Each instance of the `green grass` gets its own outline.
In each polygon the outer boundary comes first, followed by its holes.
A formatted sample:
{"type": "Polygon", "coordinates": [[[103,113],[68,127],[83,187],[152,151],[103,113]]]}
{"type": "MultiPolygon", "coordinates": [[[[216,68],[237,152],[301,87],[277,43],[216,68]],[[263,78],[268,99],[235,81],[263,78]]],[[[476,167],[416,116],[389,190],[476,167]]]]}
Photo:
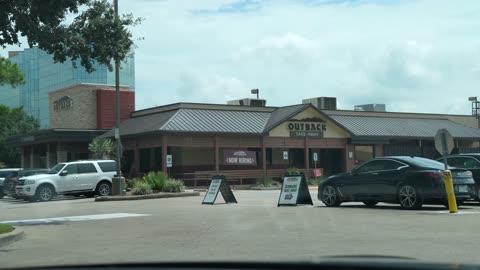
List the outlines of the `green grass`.
{"type": "Polygon", "coordinates": [[[0,224],[0,234],[3,234],[8,233],[14,230],[14,229],[11,225],[7,224],[0,224]]]}

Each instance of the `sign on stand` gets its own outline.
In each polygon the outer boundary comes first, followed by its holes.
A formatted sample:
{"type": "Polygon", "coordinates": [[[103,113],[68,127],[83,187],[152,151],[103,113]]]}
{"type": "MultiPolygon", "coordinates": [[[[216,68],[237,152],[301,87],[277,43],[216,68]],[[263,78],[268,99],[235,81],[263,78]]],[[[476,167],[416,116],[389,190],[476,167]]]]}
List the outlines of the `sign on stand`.
{"type": "Polygon", "coordinates": [[[283,181],[282,187],[279,200],[277,206],[295,206],[298,204],[308,204],[313,205],[313,202],[311,198],[306,179],[304,173],[297,175],[289,175],[284,176],[283,181]]]}
{"type": "Polygon", "coordinates": [[[219,192],[221,192],[222,196],[227,204],[230,203],[237,203],[237,201],[228,183],[228,182],[224,176],[214,176],[211,180],[208,191],[207,192],[202,203],[203,204],[212,204],[212,206],[215,202],[219,192]]]}

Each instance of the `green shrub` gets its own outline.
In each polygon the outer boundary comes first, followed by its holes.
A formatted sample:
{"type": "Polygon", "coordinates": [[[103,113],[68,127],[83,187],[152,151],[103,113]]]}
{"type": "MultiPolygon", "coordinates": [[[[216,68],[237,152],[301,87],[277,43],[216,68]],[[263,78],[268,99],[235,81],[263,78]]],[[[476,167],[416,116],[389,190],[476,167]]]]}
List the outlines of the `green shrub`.
{"type": "Polygon", "coordinates": [[[256,185],[263,185],[265,187],[271,187],[273,183],[273,182],[272,178],[266,177],[260,177],[262,178],[258,178],[256,183],[258,184],[256,185]]]}
{"type": "Polygon", "coordinates": [[[152,193],[152,191],[151,186],[147,183],[143,181],[138,181],[134,183],[132,190],[132,194],[135,195],[147,195],[152,193]]]}
{"type": "Polygon", "coordinates": [[[180,180],[170,179],[169,179],[165,181],[162,191],[167,192],[180,192],[184,191],[185,187],[184,182],[180,180]]]}
{"type": "Polygon", "coordinates": [[[308,185],[317,185],[319,184],[319,180],[318,180],[314,178],[307,178],[308,185]]]}
{"type": "Polygon", "coordinates": [[[156,190],[159,191],[163,190],[164,185],[167,180],[168,179],[169,179],[167,174],[163,172],[152,172],[154,171],[150,172],[146,175],[143,178],[144,181],[149,184],[152,190],[156,190]]]}
{"type": "Polygon", "coordinates": [[[131,190],[134,186],[136,182],[142,181],[141,179],[137,178],[128,178],[124,181],[126,181],[126,186],[127,190],[131,190]]]}
{"type": "Polygon", "coordinates": [[[301,170],[293,167],[289,168],[288,167],[286,174],[289,175],[297,175],[301,173],[301,170]]]}

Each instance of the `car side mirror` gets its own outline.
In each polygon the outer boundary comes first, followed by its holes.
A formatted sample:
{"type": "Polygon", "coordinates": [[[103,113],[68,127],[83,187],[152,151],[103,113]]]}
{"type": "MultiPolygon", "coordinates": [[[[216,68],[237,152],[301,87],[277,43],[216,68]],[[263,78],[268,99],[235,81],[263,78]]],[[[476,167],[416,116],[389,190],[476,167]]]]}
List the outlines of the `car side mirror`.
{"type": "Polygon", "coordinates": [[[61,171],[59,175],[61,176],[65,176],[69,173],[68,172],[67,170],[63,170],[62,173],[61,171]]]}

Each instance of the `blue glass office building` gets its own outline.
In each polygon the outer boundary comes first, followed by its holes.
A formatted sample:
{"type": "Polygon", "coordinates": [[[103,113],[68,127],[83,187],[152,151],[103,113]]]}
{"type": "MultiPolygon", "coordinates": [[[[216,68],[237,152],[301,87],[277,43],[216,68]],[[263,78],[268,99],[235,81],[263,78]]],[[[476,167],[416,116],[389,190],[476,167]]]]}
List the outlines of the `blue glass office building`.
{"type": "MultiPolygon", "coordinates": [[[[95,65],[95,71],[91,73],[86,72],[84,68],[78,63],[75,69],[70,60],[63,63],[54,63],[52,56],[41,50],[35,47],[19,52],[15,55],[9,58],[10,61],[17,63],[25,75],[26,84],[13,88],[6,86],[0,87],[0,104],[6,105],[10,107],[14,107],[23,106],[26,112],[36,117],[40,120],[42,128],[48,128],[49,124],[49,92],[82,83],[106,84],[115,85],[115,76],[114,71],[110,72],[106,66],[102,65],[95,65]]],[[[135,71],[134,54],[122,63],[120,73],[120,84],[129,86],[131,89],[135,89],[135,71]]]]}

